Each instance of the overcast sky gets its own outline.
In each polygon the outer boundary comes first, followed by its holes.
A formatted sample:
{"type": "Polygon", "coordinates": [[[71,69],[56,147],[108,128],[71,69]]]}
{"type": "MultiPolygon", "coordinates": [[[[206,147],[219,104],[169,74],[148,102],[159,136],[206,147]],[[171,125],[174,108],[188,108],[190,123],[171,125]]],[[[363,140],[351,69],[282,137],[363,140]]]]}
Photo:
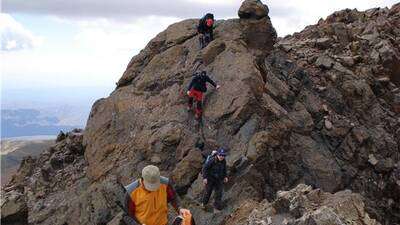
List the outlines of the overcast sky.
{"type": "MultiPolygon", "coordinates": [[[[237,11],[241,3],[241,0],[149,0],[143,1],[131,0],[2,0],[0,19],[1,46],[0,50],[1,64],[2,89],[8,89],[34,87],[105,86],[113,86],[122,74],[129,60],[143,48],[149,40],[164,29],[170,24],[188,18],[197,18],[208,12],[214,13],[217,19],[224,19],[237,17],[237,11]]],[[[315,24],[320,18],[324,18],[335,11],[346,8],[355,8],[362,10],[374,7],[390,7],[397,2],[393,0],[288,0],[284,1],[276,0],[264,1],[269,6],[271,20],[280,37],[303,29],[306,25],[315,24]]]]}

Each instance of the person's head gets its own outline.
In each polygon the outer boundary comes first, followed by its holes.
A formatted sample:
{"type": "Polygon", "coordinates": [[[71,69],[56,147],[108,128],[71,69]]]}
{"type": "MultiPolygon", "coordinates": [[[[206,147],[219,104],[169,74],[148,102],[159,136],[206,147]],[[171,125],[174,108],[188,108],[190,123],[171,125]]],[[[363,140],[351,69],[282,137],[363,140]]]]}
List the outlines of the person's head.
{"type": "Polygon", "coordinates": [[[226,153],[225,149],[221,148],[219,148],[217,152],[217,158],[219,161],[223,161],[225,159],[226,155],[226,153]]]}
{"type": "Polygon", "coordinates": [[[208,27],[212,27],[214,22],[214,20],[210,18],[206,19],[206,26],[208,27]]]}
{"type": "Polygon", "coordinates": [[[142,176],[143,184],[146,190],[151,191],[156,191],[159,189],[160,185],[160,173],[159,168],[153,165],[149,165],[145,167],[144,167],[142,171],[142,176]]]}

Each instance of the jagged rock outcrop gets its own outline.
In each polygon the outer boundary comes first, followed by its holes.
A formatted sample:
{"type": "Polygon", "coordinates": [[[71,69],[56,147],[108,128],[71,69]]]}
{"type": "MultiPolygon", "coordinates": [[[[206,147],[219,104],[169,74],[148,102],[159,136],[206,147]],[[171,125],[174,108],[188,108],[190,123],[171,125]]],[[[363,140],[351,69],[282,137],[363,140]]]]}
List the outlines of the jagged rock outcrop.
{"type": "Polygon", "coordinates": [[[314,190],[309,186],[304,185],[300,185],[289,191],[277,192],[277,198],[274,202],[270,203],[266,201],[260,203],[256,202],[247,202],[237,209],[235,213],[224,223],[227,225],[256,225],[260,224],[271,225],[278,225],[282,224],[291,225],[307,225],[311,224],[320,225],[342,225],[346,224],[363,225],[381,225],[375,220],[370,218],[366,210],[361,196],[350,191],[346,190],[333,194],[324,192],[319,189],[314,190]]]}
{"type": "Polygon", "coordinates": [[[55,147],[42,154],[40,158],[22,166],[20,174],[6,190],[6,200],[18,209],[8,214],[28,213],[27,221],[34,224],[122,224],[121,208],[112,199],[122,198],[116,181],[127,184],[138,178],[142,168],[150,163],[160,167],[162,174],[173,179],[182,198],[183,205],[191,209],[198,224],[230,224],[239,221],[255,224],[263,220],[268,225],[268,215],[273,224],[280,224],[285,219],[292,224],[347,224],[346,219],[366,224],[400,225],[400,154],[400,97],[398,63],[400,47],[399,3],[390,9],[373,9],[362,12],[355,10],[339,11],[298,33],[278,40],[268,15],[268,7],[256,0],[245,0],[238,13],[240,18],[216,22],[215,39],[204,49],[199,48],[196,27],[197,20],[186,20],[172,25],[149,42],[145,49],[132,59],[113,93],[107,98],[98,100],[93,106],[83,135],[71,134],[61,135],[55,147]],[[219,215],[201,210],[198,205],[203,188],[200,173],[202,162],[209,151],[222,146],[229,150],[228,163],[230,180],[225,187],[225,207],[219,215]],[[206,95],[203,122],[197,126],[192,115],[186,111],[185,89],[194,71],[205,70],[221,85],[220,90],[209,89],[206,95]],[[203,153],[194,146],[200,140],[206,141],[203,153]],[[297,186],[304,183],[320,190],[312,190],[306,186],[297,186]],[[279,190],[292,190],[283,194],[279,190]],[[339,205],[349,206],[340,210],[339,205]]]}
{"type": "Polygon", "coordinates": [[[64,133],[62,138],[57,138],[57,142],[50,148],[46,150],[36,159],[29,157],[23,160],[16,175],[14,175],[10,183],[4,187],[2,191],[1,218],[2,223],[7,224],[63,224],[63,222],[74,221],[67,212],[81,209],[72,204],[79,198],[78,193],[85,192],[87,186],[84,182],[86,173],[86,163],[83,156],[84,148],[82,144],[83,136],[82,130],[77,129],[65,134],[64,133]]]}

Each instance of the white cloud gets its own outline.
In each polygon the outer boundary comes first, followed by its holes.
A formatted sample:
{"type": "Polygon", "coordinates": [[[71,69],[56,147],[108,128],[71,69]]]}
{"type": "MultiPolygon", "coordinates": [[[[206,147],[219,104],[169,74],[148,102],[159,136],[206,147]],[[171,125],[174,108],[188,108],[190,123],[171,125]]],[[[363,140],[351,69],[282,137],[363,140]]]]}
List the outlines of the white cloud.
{"type": "Polygon", "coordinates": [[[1,48],[0,46],[1,51],[13,51],[18,50],[29,49],[37,46],[41,44],[43,40],[43,38],[33,35],[31,31],[30,31],[25,28],[8,14],[0,13],[0,20],[1,48]]]}
{"type": "Polygon", "coordinates": [[[168,17],[152,16],[148,16],[143,18],[137,19],[129,23],[121,23],[106,19],[100,19],[88,20],[76,22],[76,24],[79,28],[79,32],[73,38],[75,44],[79,48],[97,52],[109,52],[117,54],[121,52],[138,52],[154,37],[172,23],[179,21],[181,19],[168,17]]]}
{"type": "Polygon", "coordinates": [[[177,22],[178,18],[172,18],[149,16],[126,23],[119,23],[115,21],[106,19],[79,20],[49,19],[61,26],[66,25],[75,27],[76,33],[68,33],[68,42],[58,42],[51,37],[46,37],[46,44],[39,48],[27,51],[9,52],[5,52],[1,53],[3,66],[2,70],[3,78],[3,84],[8,87],[46,87],[75,86],[111,86],[120,78],[131,58],[135,55],[154,37],[172,23],[177,22]],[[57,46],[46,46],[50,42],[57,42],[57,46]]]}
{"type": "MultiPolygon", "coordinates": [[[[37,87],[44,86],[106,86],[113,85],[121,76],[131,58],[141,50],[154,37],[172,23],[178,21],[183,14],[176,13],[177,10],[184,10],[186,6],[170,13],[177,17],[160,15],[159,7],[152,11],[148,3],[156,1],[165,5],[167,1],[162,0],[136,1],[124,1],[148,7],[146,12],[138,12],[140,16],[127,17],[123,20],[114,18],[113,15],[108,14],[102,17],[101,13],[97,13],[95,17],[76,18],[78,17],[67,17],[63,14],[52,17],[52,27],[61,27],[68,22],[69,34],[64,34],[63,42],[59,41],[56,31],[46,30],[46,43],[33,50],[32,47],[40,43],[40,39],[27,30],[8,15],[2,13],[0,27],[12,26],[14,33],[20,34],[21,38],[8,38],[4,44],[2,36],[2,49],[28,49],[24,51],[1,51],[1,56],[3,84],[9,86],[28,87],[33,86],[37,87]],[[5,17],[9,22],[3,23],[5,17]],[[50,47],[49,42],[53,43],[50,47]]],[[[394,0],[373,1],[369,0],[346,0],[326,1],[322,3],[318,0],[291,0],[283,1],[273,0],[265,1],[269,5],[271,20],[280,36],[303,30],[305,26],[317,23],[319,18],[324,18],[335,11],[346,8],[356,8],[363,10],[373,7],[382,7],[394,5],[394,0]]],[[[185,12],[188,17],[200,17],[203,9],[208,8],[215,9],[216,18],[220,18],[224,15],[228,17],[237,17],[236,13],[242,0],[186,0],[186,2],[195,6],[201,4],[203,8],[185,12]]],[[[48,10],[37,17],[56,13],[48,10]]],[[[174,1],[169,5],[173,8],[180,1],[174,1]]],[[[137,14],[137,9],[131,9],[129,14],[137,14]]],[[[77,5],[80,1],[73,0],[77,5]]],[[[170,10],[166,8],[162,12],[170,10]]],[[[18,1],[22,3],[26,1],[18,1]]]]}

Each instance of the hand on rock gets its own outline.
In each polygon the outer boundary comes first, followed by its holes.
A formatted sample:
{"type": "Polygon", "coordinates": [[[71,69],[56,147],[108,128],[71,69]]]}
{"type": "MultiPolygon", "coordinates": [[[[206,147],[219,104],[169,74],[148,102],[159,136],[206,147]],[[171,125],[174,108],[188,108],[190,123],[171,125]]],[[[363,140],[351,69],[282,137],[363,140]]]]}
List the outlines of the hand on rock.
{"type": "Polygon", "coordinates": [[[224,179],[224,183],[227,183],[228,182],[228,178],[226,176],[224,179]]]}
{"type": "Polygon", "coordinates": [[[220,85],[217,85],[216,87],[217,91],[220,87],[220,85]]]}
{"type": "Polygon", "coordinates": [[[187,91],[187,95],[190,95],[190,91],[187,91]]]}
{"type": "Polygon", "coordinates": [[[203,179],[203,184],[206,185],[207,185],[207,179],[203,179]]]}
{"type": "Polygon", "coordinates": [[[188,210],[190,213],[190,210],[182,208],[180,208],[179,211],[179,215],[183,216],[183,215],[187,214],[188,210]]]}

